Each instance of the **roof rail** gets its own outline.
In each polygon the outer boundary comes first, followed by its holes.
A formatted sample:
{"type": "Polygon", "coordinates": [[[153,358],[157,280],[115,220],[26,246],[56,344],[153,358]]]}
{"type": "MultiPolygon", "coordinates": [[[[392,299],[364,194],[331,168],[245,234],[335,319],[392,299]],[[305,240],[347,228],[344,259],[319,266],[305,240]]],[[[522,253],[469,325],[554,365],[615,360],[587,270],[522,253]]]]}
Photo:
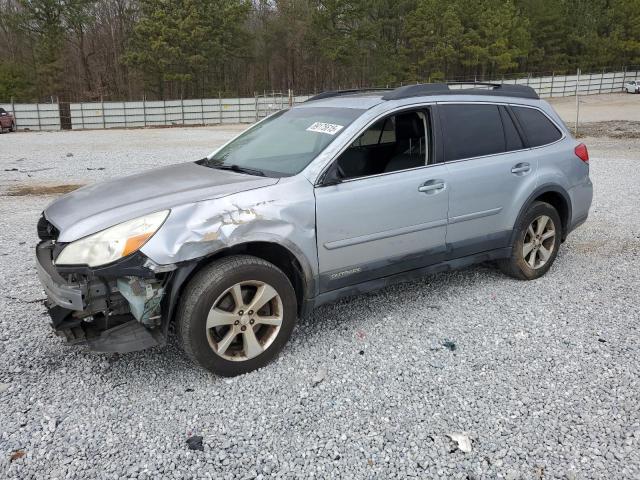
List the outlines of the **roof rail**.
{"type": "Polygon", "coordinates": [[[306,101],[311,101],[334,97],[342,95],[365,92],[382,91],[391,91],[394,89],[386,88],[361,88],[359,89],[350,89],[330,91],[323,92],[313,96],[307,99],[306,101]]]}
{"type": "Polygon", "coordinates": [[[384,100],[395,100],[420,96],[435,95],[448,95],[452,94],[461,95],[474,95],[503,96],[534,99],[540,99],[535,90],[529,86],[508,84],[477,82],[452,82],[450,83],[418,84],[405,86],[397,88],[385,94],[382,98],[384,100]],[[451,89],[450,86],[459,86],[468,85],[486,87],[491,88],[467,88],[469,89],[457,88],[451,89]]]}

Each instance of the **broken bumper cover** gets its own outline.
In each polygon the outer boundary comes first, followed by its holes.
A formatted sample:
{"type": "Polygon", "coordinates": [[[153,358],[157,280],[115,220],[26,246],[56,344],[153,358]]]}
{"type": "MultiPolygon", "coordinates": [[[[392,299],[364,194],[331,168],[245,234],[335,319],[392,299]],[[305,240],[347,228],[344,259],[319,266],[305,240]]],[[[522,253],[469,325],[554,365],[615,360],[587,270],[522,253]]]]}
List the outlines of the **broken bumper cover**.
{"type": "MultiPolygon", "coordinates": [[[[46,248],[38,246],[36,267],[38,276],[50,303],[69,310],[78,311],[85,311],[86,305],[84,300],[87,296],[89,287],[88,283],[82,284],[72,284],[68,283],[57,273],[46,248]]],[[[94,288],[100,288],[96,284],[94,288]]],[[[102,288],[104,296],[104,284],[102,288]]]]}
{"type": "MultiPolygon", "coordinates": [[[[141,254],[135,254],[124,262],[119,262],[113,266],[93,269],[86,267],[71,268],[61,267],[64,272],[59,272],[53,262],[54,242],[41,242],[36,249],[36,261],[37,274],[47,296],[46,306],[51,318],[51,324],[57,335],[62,337],[70,344],[86,344],[94,351],[125,353],[163,344],[165,339],[160,328],[152,328],[158,325],[145,325],[133,316],[127,300],[118,292],[117,283],[123,279],[135,279],[135,273],[139,273],[142,278],[155,278],[154,272],[143,266],[145,260],[141,254]]],[[[154,297],[155,302],[159,303],[158,299],[154,297]]]]}

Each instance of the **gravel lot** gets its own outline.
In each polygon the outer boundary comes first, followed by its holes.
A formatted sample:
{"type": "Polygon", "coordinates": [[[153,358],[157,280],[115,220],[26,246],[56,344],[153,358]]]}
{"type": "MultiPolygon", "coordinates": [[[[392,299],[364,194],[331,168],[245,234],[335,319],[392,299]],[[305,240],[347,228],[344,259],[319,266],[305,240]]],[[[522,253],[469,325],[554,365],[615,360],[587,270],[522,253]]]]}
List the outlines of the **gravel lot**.
{"type": "MultiPolygon", "coordinates": [[[[580,118],[581,122],[596,122],[621,120],[636,121],[640,121],[640,95],[621,93],[615,93],[611,94],[580,96],[580,118]]],[[[574,95],[570,97],[561,97],[548,100],[564,120],[568,122],[575,122],[576,108],[576,99],[574,95]]]]}
{"type": "Polygon", "coordinates": [[[34,266],[35,224],[43,207],[55,197],[46,195],[9,196],[21,187],[88,183],[165,164],[202,157],[240,127],[48,133],[20,133],[0,136],[0,355],[0,478],[330,478],[384,478],[535,479],[640,478],[640,294],[640,139],[585,138],[591,152],[595,199],[588,222],[570,236],[546,277],[528,283],[509,279],[488,265],[437,275],[319,308],[311,317],[301,320],[289,344],[276,362],[260,371],[232,379],[217,378],[191,365],[171,338],[169,346],[126,355],[104,355],[62,345],[48,325],[34,266]],[[462,452],[447,435],[461,432],[471,439],[471,452],[462,452]],[[193,435],[203,436],[203,451],[189,450],[186,440],[193,435]]]}

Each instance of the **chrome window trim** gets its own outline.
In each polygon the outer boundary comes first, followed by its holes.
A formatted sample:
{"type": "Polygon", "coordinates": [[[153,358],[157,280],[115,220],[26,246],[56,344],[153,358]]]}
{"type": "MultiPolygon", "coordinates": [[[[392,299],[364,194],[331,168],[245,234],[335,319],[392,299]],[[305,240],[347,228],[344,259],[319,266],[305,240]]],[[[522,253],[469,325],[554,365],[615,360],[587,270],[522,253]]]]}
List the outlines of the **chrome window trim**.
{"type": "MultiPolygon", "coordinates": [[[[432,167],[440,166],[444,166],[444,163],[434,163],[436,164],[427,165],[389,172],[385,172],[361,177],[357,177],[341,181],[338,185],[358,181],[390,175],[420,170],[426,169],[432,167]]],[[[315,187],[324,187],[324,185],[320,184],[316,184],[315,187]]]]}

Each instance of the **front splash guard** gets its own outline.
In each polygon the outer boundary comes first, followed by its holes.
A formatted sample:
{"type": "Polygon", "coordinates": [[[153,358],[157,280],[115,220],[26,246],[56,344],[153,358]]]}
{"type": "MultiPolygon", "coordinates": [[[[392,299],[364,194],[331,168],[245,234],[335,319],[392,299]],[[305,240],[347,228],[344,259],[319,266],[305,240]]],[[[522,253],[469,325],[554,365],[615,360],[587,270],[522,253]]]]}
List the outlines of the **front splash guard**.
{"type": "Polygon", "coordinates": [[[142,350],[147,348],[165,344],[164,339],[161,335],[157,336],[158,331],[156,330],[156,335],[133,318],[132,320],[104,331],[97,337],[87,339],[87,343],[90,349],[97,352],[111,352],[125,353],[142,350]]]}

